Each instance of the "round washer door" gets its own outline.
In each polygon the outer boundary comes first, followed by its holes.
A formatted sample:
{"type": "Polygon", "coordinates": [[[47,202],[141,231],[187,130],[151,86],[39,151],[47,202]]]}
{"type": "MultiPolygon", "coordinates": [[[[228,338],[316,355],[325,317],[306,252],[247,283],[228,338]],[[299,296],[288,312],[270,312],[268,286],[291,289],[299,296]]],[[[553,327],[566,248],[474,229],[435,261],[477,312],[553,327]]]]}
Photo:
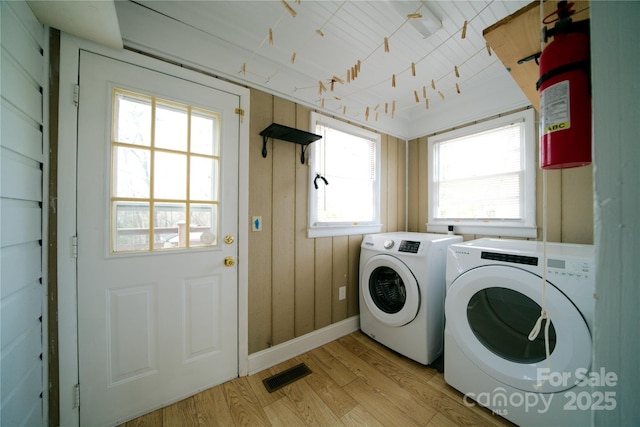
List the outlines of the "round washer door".
{"type": "Polygon", "coordinates": [[[410,322],[417,316],[420,304],[420,294],[418,284],[410,269],[400,260],[388,255],[375,255],[366,262],[361,275],[360,291],[368,309],[375,318],[387,326],[397,327],[405,325],[410,322]]]}
{"type": "Polygon", "coordinates": [[[488,375],[503,383],[525,391],[536,392],[558,392],[572,387],[588,373],[591,361],[591,337],[586,323],[579,311],[567,297],[548,281],[546,287],[546,307],[551,323],[549,335],[550,356],[547,361],[544,340],[544,320],[537,340],[529,341],[528,336],[541,313],[542,289],[542,278],[532,273],[518,268],[506,266],[483,266],[465,272],[454,281],[447,292],[445,307],[446,327],[466,356],[488,375]]]}

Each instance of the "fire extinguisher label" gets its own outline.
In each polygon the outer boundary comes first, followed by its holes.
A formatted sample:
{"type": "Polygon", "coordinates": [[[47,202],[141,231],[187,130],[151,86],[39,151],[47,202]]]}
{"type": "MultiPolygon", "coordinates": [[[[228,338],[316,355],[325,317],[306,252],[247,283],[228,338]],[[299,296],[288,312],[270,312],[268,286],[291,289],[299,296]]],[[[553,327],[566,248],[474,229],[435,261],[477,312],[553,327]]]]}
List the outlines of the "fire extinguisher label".
{"type": "Polygon", "coordinates": [[[544,134],[548,134],[554,132],[570,128],[569,80],[565,80],[545,88],[541,93],[540,104],[541,120],[541,124],[544,134]]]}

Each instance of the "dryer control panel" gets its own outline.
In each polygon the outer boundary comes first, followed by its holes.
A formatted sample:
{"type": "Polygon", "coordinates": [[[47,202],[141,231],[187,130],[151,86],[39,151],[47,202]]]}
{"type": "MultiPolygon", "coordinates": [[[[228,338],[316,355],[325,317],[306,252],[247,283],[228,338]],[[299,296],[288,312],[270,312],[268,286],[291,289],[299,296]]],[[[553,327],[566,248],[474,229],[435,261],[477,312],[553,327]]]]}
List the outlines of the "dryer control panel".
{"type": "Polygon", "coordinates": [[[589,278],[592,272],[592,262],[587,260],[575,259],[563,259],[547,258],[547,274],[555,276],[560,276],[570,278],[589,278]]]}

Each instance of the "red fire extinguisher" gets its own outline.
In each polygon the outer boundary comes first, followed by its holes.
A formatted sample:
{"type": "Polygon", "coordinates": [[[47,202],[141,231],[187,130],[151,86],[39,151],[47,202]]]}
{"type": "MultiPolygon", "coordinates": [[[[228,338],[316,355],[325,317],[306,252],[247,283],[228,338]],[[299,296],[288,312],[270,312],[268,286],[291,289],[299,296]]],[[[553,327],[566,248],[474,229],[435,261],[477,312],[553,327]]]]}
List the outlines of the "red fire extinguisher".
{"type": "Polygon", "coordinates": [[[571,8],[574,4],[561,1],[558,5],[558,9],[546,17],[543,23],[548,24],[547,19],[554,15],[558,17],[555,27],[544,31],[543,36],[546,42],[547,37],[553,37],[553,41],[545,47],[540,56],[539,65],[540,77],[536,85],[540,95],[540,113],[541,117],[540,136],[540,168],[545,169],[558,169],[576,167],[590,164],[592,160],[591,153],[591,98],[590,81],[589,20],[573,22],[570,17],[574,12],[571,8]]]}

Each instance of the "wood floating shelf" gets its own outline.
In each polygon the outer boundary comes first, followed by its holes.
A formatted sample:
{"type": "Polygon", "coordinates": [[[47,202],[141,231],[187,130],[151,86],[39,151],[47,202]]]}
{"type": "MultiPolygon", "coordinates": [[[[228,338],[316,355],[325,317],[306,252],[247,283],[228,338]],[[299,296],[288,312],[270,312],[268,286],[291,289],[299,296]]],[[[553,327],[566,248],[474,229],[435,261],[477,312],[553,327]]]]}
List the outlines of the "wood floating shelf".
{"type": "MultiPolygon", "coordinates": [[[[536,87],[536,83],[539,77],[539,68],[535,59],[541,50],[541,31],[543,24],[540,19],[540,1],[534,1],[526,6],[484,30],[483,35],[488,44],[502,62],[511,75],[537,111],[539,111],[539,95],[536,87]]],[[[589,1],[574,1],[573,9],[576,13],[571,16],[573,22],[589,19],[589,1]]],[[[557,9],[557,1],[544,1],[543,17],[557,9]]],[[[553,24],[547,27],[552,28],[553,24]]]]}
{"type": "Polygon", "coordinates": [[[300,160],[302,164],[304,164],[305,152],[309,144],[317,140],[322,138],[322,136],[275,123],[273,123],[259,133],[263,138],[263,143],[262,154],[263,158],[267,158],[267,142],[268,138],[278,139],[301,145],[302,149],[300,160]]]}

